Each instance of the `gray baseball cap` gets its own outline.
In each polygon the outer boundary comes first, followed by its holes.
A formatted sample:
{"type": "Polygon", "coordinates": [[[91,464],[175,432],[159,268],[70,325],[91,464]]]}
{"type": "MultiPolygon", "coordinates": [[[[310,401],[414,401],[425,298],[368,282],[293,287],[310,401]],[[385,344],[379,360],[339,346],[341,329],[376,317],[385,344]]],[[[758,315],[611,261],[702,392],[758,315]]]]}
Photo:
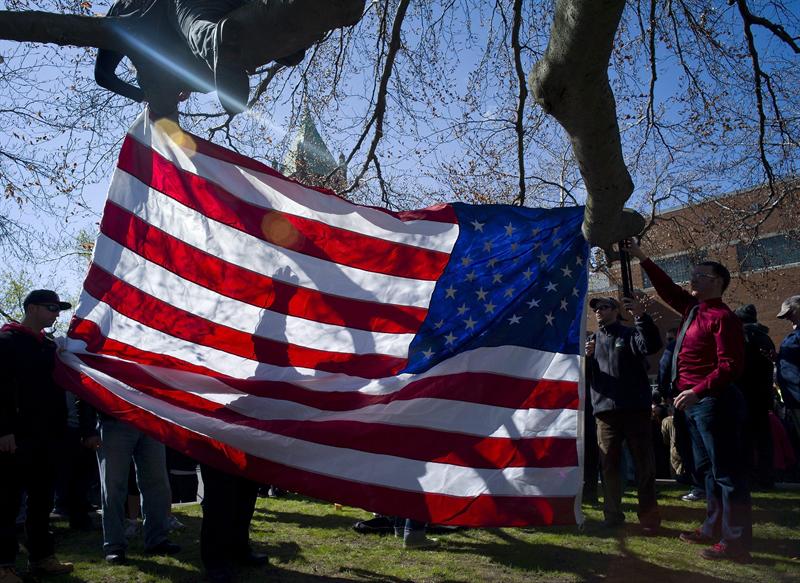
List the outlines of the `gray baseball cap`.
{"type": "Polygon", "coordinates": [[[784,318],[791,312],[795,310],[800,310],[800,295],[793,295],[783,301],[780,310],[777,315],[777,318],[784,318]]]}

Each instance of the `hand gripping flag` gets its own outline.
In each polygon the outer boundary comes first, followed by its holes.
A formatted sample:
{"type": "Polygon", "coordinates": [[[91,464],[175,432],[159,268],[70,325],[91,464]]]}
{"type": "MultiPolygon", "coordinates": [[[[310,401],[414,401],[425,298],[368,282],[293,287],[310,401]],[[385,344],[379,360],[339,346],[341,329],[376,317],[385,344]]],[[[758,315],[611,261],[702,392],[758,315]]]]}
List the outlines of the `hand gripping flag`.
{"type": "Polygon", "coordinates": [[[480,526],[562,524],[582,521],[578,497],[581,483],[580,354],[587,276],[587,245],[580,232],[583,208],[535,209],[498,205],[448,204],[409,213],[355,205],[327,191],[305,187],[262,164],[141,115],[125,139],[110,189],[94,254],[77,311],[60,354],[58,381],[96,406],[204,463],[285,489],[378,512],[442,524],[480,526]]]}

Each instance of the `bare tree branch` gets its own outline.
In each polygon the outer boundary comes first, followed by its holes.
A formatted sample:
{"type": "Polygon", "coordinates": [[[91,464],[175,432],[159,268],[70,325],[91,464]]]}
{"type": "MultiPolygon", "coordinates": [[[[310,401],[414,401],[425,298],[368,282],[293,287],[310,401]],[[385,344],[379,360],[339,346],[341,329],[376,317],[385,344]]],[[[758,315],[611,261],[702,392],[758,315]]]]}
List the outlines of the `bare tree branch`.
{"type": "Polygon", "coordinates": [[[401,46],[401,30],[410,0],[400,0],[393,22],[389,47],[380,81],[376,103],[369,125],[375,125],[373,137],[369,150],[361,169],[356,175],[351,185],[345,189],[344,193],[350,192],[357,188],[368,168],[374,159],[377,146],[383,135],[383,127],[388,91],[388,85],[392,72],[396,56],[401,46]]]}
{"type": "Polygon", "coordinates": [[[526,190],[525,167],[525,150],[524,139],[525,135],[524,120],[524,109],[528,93],[525,72],[522,65],[520,38],[520,28],[522,20],[522,0],[514,0],[514,15],[511,39],[511,43],[514,54],[514,62],[519,86],[515,124],[515,129],[517,140],[517,151],[519,178],[519,193],[514,202],[520,206],[525,204],[526,190]]]}

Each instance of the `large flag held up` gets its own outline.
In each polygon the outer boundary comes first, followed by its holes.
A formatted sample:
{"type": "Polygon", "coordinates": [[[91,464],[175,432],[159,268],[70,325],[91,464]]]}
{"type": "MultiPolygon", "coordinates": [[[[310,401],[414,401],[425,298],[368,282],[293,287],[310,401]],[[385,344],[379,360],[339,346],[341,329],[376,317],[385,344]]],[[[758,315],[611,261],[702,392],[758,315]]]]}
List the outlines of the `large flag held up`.
{"type": "Polygon", "coordinates": [[[400,213],[356,205],[325,191],[306,187],[261,164],[142,115],[126,136],[110,189],[90,270],[56,370],[61,383],[95,405],[200,461],[293,491],[378,512],[443,524],[477,526],[564,524],[581,521],[580,349],[587,282],[587,245],[580,232],[583,208],[538,209],[459,203],[400,213]]]}

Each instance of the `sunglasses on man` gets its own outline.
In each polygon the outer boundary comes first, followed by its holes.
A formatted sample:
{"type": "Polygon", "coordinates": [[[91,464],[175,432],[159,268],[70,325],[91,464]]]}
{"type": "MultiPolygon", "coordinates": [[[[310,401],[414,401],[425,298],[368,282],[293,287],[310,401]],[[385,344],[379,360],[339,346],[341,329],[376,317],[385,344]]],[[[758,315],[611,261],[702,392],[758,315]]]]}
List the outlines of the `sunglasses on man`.
{"type": "Polygon", "coordinates": [[[61,307],[57,304],[53,304],[51,303],[49,304],[34,304],[36,305],[44,307],[49,311],[53,313],[57,313],[61,311],[61,307]]]}

